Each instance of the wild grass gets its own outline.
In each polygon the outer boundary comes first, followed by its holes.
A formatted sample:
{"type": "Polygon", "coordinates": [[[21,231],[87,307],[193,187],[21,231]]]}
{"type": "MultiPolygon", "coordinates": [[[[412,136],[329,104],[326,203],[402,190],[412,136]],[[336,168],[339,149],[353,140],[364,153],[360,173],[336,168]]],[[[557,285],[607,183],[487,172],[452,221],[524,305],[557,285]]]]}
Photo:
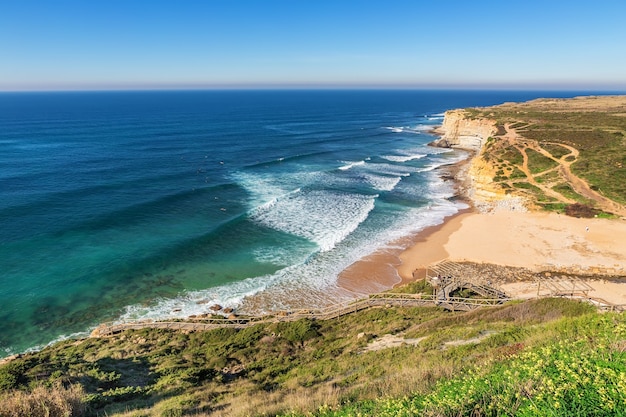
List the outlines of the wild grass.
{"type": "Polygon", "coordinates": [[[5,417],[43,416],[50,417],[79,417],[85,415],[86,407],[84,403],[84,392],[82,386],[76,384],[65,387],[60,384],[56,384],[51,387],[42,386],[38,386],[29,391],[17,390],[12,390],[6,391],[0,394],[0,416],[5,417]]]}
{"type": "Polygon", "coordinates": [[[570,318],[592,315],[593,307],[583,303],[562,299],[543,299],[462,313],[453,313],[434,307],[406,308],[377,308],[327,321],[306,320],[253,326],[245,329],[221,329],[205,332],[182,333],[177,331],[149,329],[125,332],[116,337],[65,342],[28,355],[0,368],[5,391],[35,394],[36,390],[60,386],[80,386],[79,396],[87,414],[104,416],[273,415],[292,412],[304,414],[326,407],[334,410],[346,405],[364,402],[378,404],[379,398],[402,398],[416,394],[427,395],[437,389],[438,381],[450,380],[476,366],[488,366],[499,358],[528,346],[542,345],[557,335],[548,325],[570,318]],[[374,351],[363,350],[369,343],[387,334],[405,338],[425,337],[417,346],[405,345],[374,351]]]}
{"type": "MultiPolygon", "coordinates": [[[[523,342],[504,345],[488,361],[469,368],[462,373],[438,381],[431,392],[414,394],[399,398],[382,398],[348,404],[339,407],[325,406],[312,415],[328,417],[368,415],[387,416],[506,416],[510,415],[523,416],[549,415],[554,416],[626,416],[626,320],[622,314],[588,314],[581,317],[557,320],[542,327],[544,335],[535,333],[534,340],[528,338],[523,342]]],[[[300,416],[296,411],[285,415],[300,416]]]]}
{"type": "Polygon", "coordinates": [[[526,153],[528,157],[528,168],[532,174],[537,174],[548,170],[554,168],[558,166],[557,162],[532,149],[527,149],[526,153]]]}

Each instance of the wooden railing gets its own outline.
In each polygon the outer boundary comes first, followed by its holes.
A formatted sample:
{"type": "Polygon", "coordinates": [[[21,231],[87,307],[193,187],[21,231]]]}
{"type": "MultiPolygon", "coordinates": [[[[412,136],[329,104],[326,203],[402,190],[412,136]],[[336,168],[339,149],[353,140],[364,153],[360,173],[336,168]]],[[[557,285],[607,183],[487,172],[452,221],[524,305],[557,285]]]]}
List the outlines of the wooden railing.
{"type": "Polygon", "coordinates": [[[435,305],[454,311],[466,311],[481,307],[499,305],[506,299],[482,299],[451,297],[444,300],[438,300],[434,295],[385,293],[375,295],[346,304],[340,304],[321,309],[307,309],[288,311],[279,311],[272,314],[260,316],[229,318],[201,318],[185,319],[185,321],[131,321],[120,323],[105,323],[97,327],[92,333],[93,337],[105,336],[131,329],[158,328],[194,331],[202,331],[225,327],[236,328],[242,328],[261,323],[271,323],[293,321],[305,318],[328,320],[370,308],[379,307],[409,307],[435,305]]]}

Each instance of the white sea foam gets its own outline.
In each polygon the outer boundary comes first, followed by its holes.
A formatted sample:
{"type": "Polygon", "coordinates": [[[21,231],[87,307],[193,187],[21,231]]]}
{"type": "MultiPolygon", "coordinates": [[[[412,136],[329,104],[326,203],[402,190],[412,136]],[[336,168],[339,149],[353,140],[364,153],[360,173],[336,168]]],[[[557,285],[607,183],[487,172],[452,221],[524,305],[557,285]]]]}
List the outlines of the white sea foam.
{"type": "Polygon", "coordinates": [[[232,283],[204,290],[188,292],[176,298],[160,299],[153,305],[148,306],[142,305],[136,305],[128,306],[117,322],[135,320],[158,320],[182,318],[209,312],[208,307],[217,304],[223,307],[234,308],[240,304],[244,298],[255,294],[267,288],[272,282],[273,276],[263,276],[232,283]]]}
{"type": "Polygon", "coordinates": [[[283,265],[287,263],[292,257],[292,253],[288,247],[278,247],[274,246],[270,247],[262,246],[264,247],[259,247],[253,250],[253,255],[256,261],[263,263],[278,265],[283,265]]]}
{"type": "Polygon", "coordinates": [[[366,196],[354,194],[314,190],[290,195],[283,199],[279,199],[273,206],[267,209],[261,207],[253,212],[251,219],[271,228],[305,238],[317,244],[322,252],[331,250],[362,223],[374,207],[374,201],[377,196],[366,196]]]}
{"type": "Polygon", "coordinates": [[[444,163],[439,163],[441,164],[433,163],[432,163],[423,168],[419,169],[419,172],[429,172],[434,170],[446,164],[444,163]]]}
{"type": "Polygon", "coordinates": [[[373,163],[368,165],[368,172],[379,174],[385,174],[391,176],[407,177],[408,176],[415,172],[419,172],[419,169],[408,166],[402,165],[396,165],[384,163],[373,163]]]}
{"type": "Polygon", "coordinates": [[[382,158],[392,162],[397,162],[401,163],[419,159],[423,158],[427,156],[426,154],[418,153],[419,154],[405,155],[386,155],[382,156],[382,158]]]}
{"type": "Polygon", "coordinates": [[[387,126],[384,128],[391,131],[394,133],[405,133],[420,134],[428,131],[432,129],[435,125],[427,124],[418,124],[413,126],[387,126]]]}
{"type": "MultiPolygon", "coordinates": [[[[31,353],[39,351],[43,349],[54,345],[62,341],[70,339],[83,339],[88,337],[93,328],[88,331],[82,332],[77,332],[69,334],[63,334],[58,336],[54,339],[46,344],[39,345],[33,346],[20,353],[31,353]]],[[[3,350],[7,356],[16,353],[11,347],[8,347],[3,350]]]]}
{"type": "Polygon", "coordinates": [[[401,177],[397,176],[398,177],[383,176],[379,175],[367,174],[364,179],[375,189],[381,191],[392,191],[397,185],[401,181],[401,177]]]}
{"type": "Polygon", "coordinates": [[[350,169],[354,167],[363,165],[366,163],[365,160],[360,160],[362,161],[353,162],[345,161],[343,162],[347,164],[338,168],[341,170],[345,171],[350,169]]]}

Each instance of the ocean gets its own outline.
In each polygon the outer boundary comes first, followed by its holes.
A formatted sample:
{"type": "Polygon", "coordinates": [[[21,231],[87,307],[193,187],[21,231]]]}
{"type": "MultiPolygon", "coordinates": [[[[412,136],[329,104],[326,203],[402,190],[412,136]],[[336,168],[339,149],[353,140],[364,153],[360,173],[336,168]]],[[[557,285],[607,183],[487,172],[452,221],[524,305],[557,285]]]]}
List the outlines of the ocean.
{"type": "Polygon", "coordinates": [[[85,335],[103,321],[183,317],[204,312],[214,303],[235,308],[254,294],[271,293],[277,307],[288,305],[294,291],[303,295],[307,308],[338,300],[337,275],[356,260],[435,223],[465,207],[454,199],[453,185],[441,179],[436,169],[467,157],[465,152],[429,147],[431,129],[442,122],[444,110],[544,97],[572,97],[576,92],[497,91],[322,91],[180,91],[1,93],[0,102],[0,357],[40,347],[57,340],[85,335]]]}

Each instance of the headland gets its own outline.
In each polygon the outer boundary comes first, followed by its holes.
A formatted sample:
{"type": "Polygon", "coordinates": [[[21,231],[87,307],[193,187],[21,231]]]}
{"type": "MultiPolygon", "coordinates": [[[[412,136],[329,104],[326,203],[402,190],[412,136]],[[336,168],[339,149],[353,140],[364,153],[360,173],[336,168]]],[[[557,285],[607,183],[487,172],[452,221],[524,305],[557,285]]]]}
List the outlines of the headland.
{"type": "Polygon", "coordinates": [[[440,137],[433,145],[466,149],[473,153],[466,166],[456,171],[459,193],[471,204],[471,209],[450,218],[442,226],[423,231],[415,244],[401,254],[398,272],[404,283],[420,277],[421,270],[443,260],[492,265],[493,280],[498,280],[509,293],[516,297],[530,297],[542,276],[573,276],[593,281],[591,296],[602,298],[614,304],[626,304],[626,209],[624,202],[626,195],[616,182],[625,180],[626,172],[620,161],[624,156],[626,129],[626,96],[609,96],[605,97],[580,97],[572,99],[543,99],[517,104],[510,103],[495,107],[447,111],[442,125],[437,131],[440,137]],[[613,149],[613,155],[604,162],[605,173],[594,151],[602,153],[605,146],[613,149]],[[520,268],[530,272],[523,277],[505,271],[520,268]],[[533,276],[535,282],[527,282],[529,276],[533,276]]]}

